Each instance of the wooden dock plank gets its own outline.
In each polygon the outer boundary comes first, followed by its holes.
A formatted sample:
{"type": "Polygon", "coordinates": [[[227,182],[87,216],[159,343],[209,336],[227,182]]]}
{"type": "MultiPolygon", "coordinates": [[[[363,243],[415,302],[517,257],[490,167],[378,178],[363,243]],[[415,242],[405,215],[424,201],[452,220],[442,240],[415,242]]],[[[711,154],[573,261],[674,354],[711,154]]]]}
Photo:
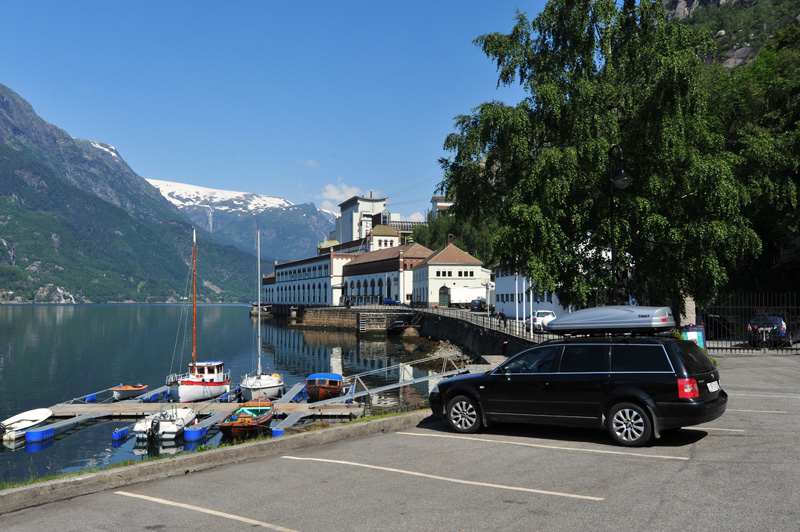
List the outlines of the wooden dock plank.
{"type": "MultiPolygon", "coordinates": [[[[134,419],[146,416],[164,410],[170,410],[174,408],[187,407],[192,408],[200,415],[216,413],[228,413],[236,409],[241,404],[212,402],[198,403],[141,403],[120,402],[116,403],[92,404],[60,404],[50,407],[54,419],[66,419],[85,414],[111,413],[112,419],[134,419]]],[[[322,405],[315,407],[302,403],[273,403],[276,415],[287,415],[292,412],[305,412],[314,413],[318,415],[336,417],[348,417],[362,413],[362,407],[355,405],[336,404],[322,405]]]]}

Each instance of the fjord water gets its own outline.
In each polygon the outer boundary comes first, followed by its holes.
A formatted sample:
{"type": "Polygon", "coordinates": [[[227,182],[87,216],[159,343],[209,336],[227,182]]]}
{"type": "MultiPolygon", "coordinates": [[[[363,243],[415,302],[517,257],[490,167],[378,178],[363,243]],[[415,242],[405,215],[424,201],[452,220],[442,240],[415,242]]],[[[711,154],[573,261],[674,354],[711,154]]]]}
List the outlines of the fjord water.
{"type": "MultiPolygon", "coordinates": [[[[30,409],[47,407],[121,384],[148,384],[150,391],[160,387],[170,372],[184,371],[191,358],[191,308],[187,305],[120,305],[0,305],[0,421],[30,409]]],[[[262,324],[262,366],[282,374],[288,389],[311,373],[332,371],[349,375],[395,365],[395,355],[412,348],[393,341],[359,341],[355,334],[295,330],[270,320],[262,324]]],[[[175,447],[139,449],[133,438],[118,446],[111,445],[114,428],[129,426],[131,422],[102,422],[56,438],[42,449],[23,444],[15,448],[0,444],[0,482],[19,481],[64,472],[72,472],[150,456],[184,450],[181,442],[175,447]]],[[[197,315],[197,360],[223,360],[232,374],[234,384],[255,367],[257,348],[255,320],[249,317],[249,305],[199,305],[197,315]]],[[[378,398],[377,402],[401,407],[406,400],[420,403],[427,395],[427,384],[417,388],[378,398]]],[[[388,371],[382,382],[372,379],[371,386],[398,379],[388,371]]],[[[220,436],[215,436],[211,441],[199,443],[217,444],[220,436]]]]}

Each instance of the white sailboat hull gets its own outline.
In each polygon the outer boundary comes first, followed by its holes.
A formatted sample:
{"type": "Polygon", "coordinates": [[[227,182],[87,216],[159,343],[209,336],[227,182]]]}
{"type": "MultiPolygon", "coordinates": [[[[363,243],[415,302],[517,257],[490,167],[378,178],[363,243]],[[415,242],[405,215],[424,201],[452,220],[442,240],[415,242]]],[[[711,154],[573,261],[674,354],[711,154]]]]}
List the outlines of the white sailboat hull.
{"type": "Polygon", "coordinates": [[[273,399],[281,397],[285,390],[284,382],[281,376],[277,374],[261,374],[259,375],[248,375],[244,377],[240,385],[242,397],[244,401],[249,401],[260,398],[264,398],[273,399]]]}
{"type": "Polygon", "coordinates": [[[199,381],[182,380],[177,383],[170,384],[169,389],[169,393],[173,400],[180,403],[197,402],[208,400],[230,392],[230,380],[223,383],[211,383],[199,381]]]}

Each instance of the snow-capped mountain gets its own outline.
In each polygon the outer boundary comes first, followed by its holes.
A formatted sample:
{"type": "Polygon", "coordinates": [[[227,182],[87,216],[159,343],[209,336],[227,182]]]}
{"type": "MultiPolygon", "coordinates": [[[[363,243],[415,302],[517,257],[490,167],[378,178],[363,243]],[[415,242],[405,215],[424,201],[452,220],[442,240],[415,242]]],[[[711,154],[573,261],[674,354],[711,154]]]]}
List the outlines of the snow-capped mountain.
{"type": "Polygon", "coordinates": [[[151,179],[146,179],[149,183],[158,188],[162,195],[179,208],[198,207],[206,206],[221,211],[241,210],[253,213],[258,213],[270,208],[292,206],[293,204],[287,200],[280,198],[252,193],[231,191],[214,189],[192,185],[151,179]]]}
{"type": "Polygon", "coordinates": [[[167,199],[196,224],[212,234],[219,243],[228,244],[249,252],[253,252],[256,227],[262,230],[262,256],[275,257],[281,260],[295,260],[316,254],[317,245],[324,241],[332,229],[336,215],[328,211],[318,209],[311,203],[296,205],[284,199],[255,193],[220,190],[179,183],[148,179],[149,183],[158,189],[167,199]]]}

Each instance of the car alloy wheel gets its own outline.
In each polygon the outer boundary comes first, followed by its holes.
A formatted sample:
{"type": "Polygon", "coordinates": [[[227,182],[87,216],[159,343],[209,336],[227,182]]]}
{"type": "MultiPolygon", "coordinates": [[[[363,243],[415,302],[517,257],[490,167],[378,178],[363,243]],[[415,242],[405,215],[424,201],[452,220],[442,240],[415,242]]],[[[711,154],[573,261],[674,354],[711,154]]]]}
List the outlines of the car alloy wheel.
{"type": "Polygon", "coordinates": [[[652,428],[650,420],[645,410],[641,407],[635,404],[629,403],[621,403],[614,406],[609,413],[608,429],[611,436],[619,443],[625,446],[640,446],[646,444],[651,438],[652,432],[652,428]]]}
{"type": "Polygon", "coordinates": [[[474,433],[480,428],[481,424],[478,407],[476,401],[469,397],[461,395],[454,398],[448,403],[447,412],[447,418],[450,425],[455,431],[462,433],[474,433]]]}

